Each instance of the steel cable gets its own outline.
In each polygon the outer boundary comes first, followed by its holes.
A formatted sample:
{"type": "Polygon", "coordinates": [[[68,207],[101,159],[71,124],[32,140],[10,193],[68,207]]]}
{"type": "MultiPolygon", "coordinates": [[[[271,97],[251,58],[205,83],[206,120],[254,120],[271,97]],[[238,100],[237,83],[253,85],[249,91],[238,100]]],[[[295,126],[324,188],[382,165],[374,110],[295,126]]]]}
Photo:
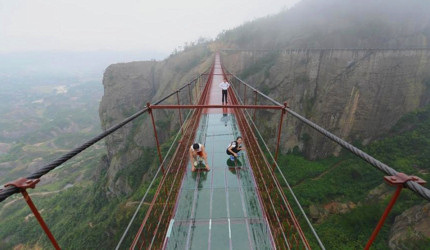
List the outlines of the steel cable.
{"type": "MultiPolygon", "coordinates": [[[[306,221],[313,234],[322,250],[323,249],[326,249],[325,248],[316,231],[307,216],[304,210],[295,195],[293,191],[285,177],[281,171],[265,141],[253,120],[250,115],[248,111],[245,108],[245,111],[251,122],[253,126],[257,132],[264,145],[276,166],[289,190],[306,221]]],[[[236,95],[241,103],[243,103],[243,102],[236,89],[232,86],[234,91],[236,92],[236,95]]],[[[282,197],[283,200],[285,204],[289,203],[282,197]]],[[[279,192],[281,187],[280,188],[277,184],[276,186],[279,192]]],[[[271,171],[272,178],[276,178],[271,171]]],[[[307,248],[306,246],[305,244],[305,248],[307,248]]]]}
{"type": "MultiPolygon", "coordinates": [[[[161,169],[161,167],[159,167],[156,173],[150,183],[146,191],[130,221],[120,240],[117,245],[115,249],[116,250],[118,250],[123,241],[131,226],[134,220],[147,195],[153,184],[159,173],[161,169]]],[[[192,110],[190,110],[187,115],[185,120],[179,129],[176,135],[174,140],[168,150],[168,151],[165,156],[162,163],[161,162],[160,166],[164,165],[165,162],[171,151],[180,134],[182,129],[186,123],[190,114],[191,114],[192,110]]]]}
{"type": "MultiPolygon", "coordinates": [[[[326,130],[315,123],[309,120],[287,107],[284,109],[293,116],[323,135],[341,146],[367,162],[379,170],[388,175],[396,176],[398,172],[392,168],[373,157],[349,143],[326,130]]],[[[419,195],[426,200],[430,201],[430,190],[413,181],[409,181],[405,183],[405,186],[419,195]]],[[[274,104],[281,106],[283,106],[282,104],[273,99],[246,83],[235,75],[227,71],[227,72],[243,84],[255,91],[260,95],[274,104]]]]}
{"type": "MultiPolygon", "coordinates": [[[[130,116],[121,122],[113,126],[79,146],[73,149],[67,153],[47,164],[38,170],[29,175],[26,179],[34,179],[39,178],[51,171],[72,158],[81,152],[99,141],[135,119],[149,110],[146,106],[143,109],[130,116]]],[[[14,194],[20,192],[20,190],[13,186],[11,186],[4,189],[0,189],[0,202],[4,201],[5,199],[14,194]]],[[[171,93],[159,100],[152,104],[153,105],[159,104],[183,89],[189,85],[197,81],[198,78],[204,74],[202,73],[197,77],[192,80],[177,90],[171,93]]]]}

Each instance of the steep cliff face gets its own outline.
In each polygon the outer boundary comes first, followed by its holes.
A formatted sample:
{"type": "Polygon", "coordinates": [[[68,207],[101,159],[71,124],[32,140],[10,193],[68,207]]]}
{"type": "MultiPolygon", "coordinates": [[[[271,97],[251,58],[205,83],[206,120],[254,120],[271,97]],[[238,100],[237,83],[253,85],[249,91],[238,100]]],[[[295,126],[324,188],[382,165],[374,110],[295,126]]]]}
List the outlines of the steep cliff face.
{"type": "MultiPolygon", "coordinates": [[[[342,0],[303,0],[290,9],[275,15],[253,21],[221,34],[216,42],[219,49],[224,51],[223,60],[227,68],[247,82],[279,101],[287,101],[290,107],[345,139],[350,141],[366,144],[384,133],[405,113],[427,104],[429,100],[430,75],[429,50],[423,49],[396,50],[395,48],[427,48],[430,37],[430,18],[426,11],[430,8],[430,2],[415,0],[346,1],[342,0]],[[351,49],[349,48],[394,48],[388,49],[351,49]]],[[[282,138],[285,151],[297,146],[311,158],[323,157],[340,151],[333,144],[293,119],[287,118],[286,135],[282,138]]],[[[267,138],[274,138],[270,133],[278,123],[279,115],[269,116],[260,122],[261,127],[267,138]]]]}
{"type": "MultiPolygon", "coordinates": [[[[385,48],[426,47],[430,34],[430,18],[426,11],[430,6],[430,2],[422,1],[390,0],[355,2],[339,0],[304,0],[291,9],[272,16],[253,21],[219,35],[218,39],[204,46],[196,46],[160,62],[138,62],[112,65],[106,71],[104,77],[105,94],[100,107],[100,116],[105,129],[142,108],[148,101],[152,102],[191,79],[210,65],[210,53],[221,49],[251,49],[250,51],[225,51],[222,57],[226,68],[239,75],[246,81],[279,101],[288,101],[290,107],[348,141],[366,144],[382,135],[404,114],[429,103],[430,78],[429,50],[343,50],[318,49],[288,50],[288,48],[358,48],[362,47],[385,48]],[[276,49],[270,52],[251,50],[253,49],[276,49]]],[[[152,135],[148,137],[148,119],[142,118],[106,139],[108,151],[109,173],[108,188],[115,193],[117,189],[128,194],[132,188],[127,179],[118,173],[139,160],[147,148],[152,148],[154,144],[152,135]]],[[[312,159],[338,153],[340,149],[293,118],[288,117],[283,131],[282,144],[284,151],[298,147],[312,159]]],[[[266,138],[274,138],[273,132],[279,119],[279,115],[268,115],[259,121],[266,138]]],[[[165,139],[170,135],[168,130],[164,129],[160,136],[165,139]]],[[[172,126],[166,120],[166,129],[172,126]]]]}
{"type": "MultiPolygon", "coordinates": [[[[224,53],[223,60],[227,68],[239,75],[247,82],[259,89],[263,90],[269,95],[279,101],[287,101],[291,108],[339,136],[349,141],[366,144],[384,134],[406,113],[428,104],[430,99],[430,50],[315,50],[287,50],[280,52],[259,52],[245,51],[224,53]]],[[[323,157],[333,153],[338,153],[340,149],[323,137],[303,125],[293,118],[287,118],[283,140],[284,150],[289,150],[298,145],[311,158],[323,157]]],[[[266,126],[274,130],[280,115],[273,115],[268,122],[260,121],[266,126]]]]}
{"type": "MultiPolygon", "coordinates": [[[[206,46],[201,45],[183,52],[179,55],[174,55],[161,62],[150,61],[146,62],[133,62],[110,65],[105,71],[103,80],[104,90],[104,95],[100,104],[99,112],[102,125],[104,130],[118,123],[144,107],[147,102],[153,102],[175,90],[207,69],[211,64],[211,54],[206,46]]],[[[121,171],[126,171],[134,167],[146,168],[150,166],[136,166],[140,165],[148,165],[152,164],[152,159],[146,159],[142,163],[143,154],[147,158],[151,158],[149,150],[154,148],[155,143],[147,114],[142,117],[125,126],[106,138],[106,144],[108,153],[107,168],[108,181],[107,188],[109,194],[129,193],[136,188],[130,178],[140,178],[144,176],[121,175],[121,171]]],[[[166,124],[167,129],[159,130],[159,135],[162,143],[171,133],[170,129],[173,125],[167,119],[166,124]]]]}
{"type": "Polygon", "coordinates": [[[427,247],[430,242],[430,204],[426,204],[424,205],[418,205],[411,208],[405,211],[400,215],[396,217],[395,221],[390,231],[389,245],[390,249],[418,249],[426,243],[427,247]]]}

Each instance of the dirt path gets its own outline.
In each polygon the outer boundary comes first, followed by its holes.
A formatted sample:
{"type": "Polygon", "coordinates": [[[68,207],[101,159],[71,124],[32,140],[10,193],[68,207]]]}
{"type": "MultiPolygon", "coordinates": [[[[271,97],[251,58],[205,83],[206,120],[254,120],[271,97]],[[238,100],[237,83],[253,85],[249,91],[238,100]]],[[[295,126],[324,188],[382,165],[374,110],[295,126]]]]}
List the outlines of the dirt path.
{"type": "MultiPolygon", "coordinates": [[[[73,187],[68,185],[64,188],[60,190],[46,192],[30,193],[31,197],[36,196],[44,196],[56,193],[58,193],[67,189],[71,187],[73,187]]],[[[23,197],[19,197],[5,204],[1,209],[3,209],[9,206],[19,200],[23,199],[23,197]]]]}
{"type": "MultiPolygon", "coordinates": [[[[317,176],[310,179],[314,180],[318,180],[324,176],[332,170],[336,168],[342,163],[346,160],[339,160],[341,161],[337,162],[330,167],[326,170],[317,176]]],[[[304,182],[307,178],[300,180],[298,183],[291,187],[293,188],[297,186],[298,186],[304,182]]]]}

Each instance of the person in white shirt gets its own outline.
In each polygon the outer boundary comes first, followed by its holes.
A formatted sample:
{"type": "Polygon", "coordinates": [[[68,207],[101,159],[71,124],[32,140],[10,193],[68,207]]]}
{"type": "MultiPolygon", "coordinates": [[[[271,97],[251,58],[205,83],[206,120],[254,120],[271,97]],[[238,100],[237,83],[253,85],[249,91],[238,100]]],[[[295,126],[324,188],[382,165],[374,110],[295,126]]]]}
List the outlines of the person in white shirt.
{"type": "Polygon", "coordinates": [[[205,162],[205,170],[208,171],[210,170],[209,165],[207,159],[207,154],[203,145],[199,143],[195,143],[190,147],[189,152],[190,156],[190,160],[192,164],[192,172],[195,172],[197,167],[201,161],[201,159],[202,157],[205,162]]]}
{"type": "Polygon", "coordinates": [[[229,144],[227,149],[226,150],[227,155],[230,155],[230,160],[234,161],[239,155],[239,152],[242,150],[244,150],[241,145],[242,145],[242,140],[243,140],[241,136],[238,136],[235,141],[233,141],[229,144]]]}
{"type": "Polygon", "coordinates": [[[219,86],[222,90],[222,104],[224,104],[224,99],[226,104],[228,103],[227,98],[227,91],[230,86],[230,85],[227,80],[227,78],[224,78],[223,82],[220,83],[219,86]]]}

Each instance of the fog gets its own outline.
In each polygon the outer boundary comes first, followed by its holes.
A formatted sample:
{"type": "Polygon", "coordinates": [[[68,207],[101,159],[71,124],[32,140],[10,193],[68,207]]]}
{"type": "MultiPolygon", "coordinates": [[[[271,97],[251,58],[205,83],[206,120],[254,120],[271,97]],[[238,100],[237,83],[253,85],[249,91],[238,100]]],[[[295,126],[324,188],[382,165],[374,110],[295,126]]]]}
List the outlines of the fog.
{"type": "Polygon", "coordinates": [[[175,1],[117,0],[0,0],[0,80],[20,78],[31,78],[47,75],[61,75],[65,77],[73,75],[102,77],[103,70],[111,63],[153,59],[161,60],[177,49],[181,49],[185,43],[190,43],[202,38],[213,39],[221,32],[238,26],[247,21],[281,11],[294,5],[299,0],[239,0],[235,1],[217,0],[210,0],[203,2],[195,0],[175,1]]]}
{"type": "Polygon", "coordinates": [[[429,47],[430,31],[430,1],[420,0],[363,0],[359,1],[345,0],[303,0],[286,12],[273,18],[266,18],[263,23],[255,22],[248,23],[234,30],[229,31],[223,34],[223,40],[240,43],[240,47],[244,49],[261,48],[267,49],[308,48],[341,48],[345,49],[368,48],[398,49],[409,48],[422,48],[429,47]],[[249,35],[244,39],[240,37],[241,33],[249,35]]]}
{"type": "Polygon", "coordinates": [[[0,0],[0,51],[4,52],[49,50],[84,51],[91,50],[128,51],[132,50],[149,51],[154,51],[167,54],[186,42],[195,41],[201,37],[210,38],[216,37],[221,31],[233,28],[247,21],[270,14],[276,13],[285,8],[290,7],[299,0],[239,0],[233,1],[219,0],[197,1],[199,0],[167,1],[126,0],[122,1],[110,0],[13,0],[0,0]]]}
{"type": "Polygon", "coordinates": [[[204,38],[208,40],[216,38],[219,34],[223,34],[226,40],[236,40],[238,35],[235,28],[253,30],[252,36],[242,42],[243,48],[271,49],[294,48],[396,48],[426,47],[430,36],[429,0],[404,0],[386,1],[364,0],[360,1],[344,0],[269,0],[265,1],[249,0],[228,1],[222,0],[210,0],[203,3],[197,0],[175,1],[157,1],[127,0],[123,1],[81,0],[0,0],[0,79],[42,75],[89,75],[101,78],[103,71],[109,64],[121,62],[156,59],[160,61],[185,44],[204,38]],[[269,15],[274,15],[285,9],[292,9],[288,14],[268,20],[270,29],[253,25],[252,20],[269,15]],[[271,37],[269,43],[265,37],[271,37]]]}

